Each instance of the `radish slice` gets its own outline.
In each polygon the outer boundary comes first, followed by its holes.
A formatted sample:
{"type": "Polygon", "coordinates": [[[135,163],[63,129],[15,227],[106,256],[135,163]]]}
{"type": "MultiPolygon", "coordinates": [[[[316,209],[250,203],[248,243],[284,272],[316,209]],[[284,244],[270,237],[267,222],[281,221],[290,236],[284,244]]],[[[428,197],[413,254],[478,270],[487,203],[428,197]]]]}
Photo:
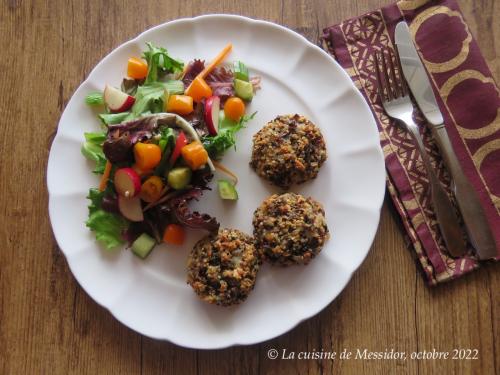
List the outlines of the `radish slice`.
{"type": "Polygon", "coordinates": [[[213,136],[217,135],[218,131],[219,118],[220,108],[220,98],[217,96],[212,96],[207,98],[205,104],[205,119],[209,133],[209,134],[213,136]]]}
{"type": "Polygon", "coordinates": [[[139,176],[135,170],[131,168],[121,168],[116,171],[114,177],[114,185],[116,190],[119,195],[126,198],[130,198],[134,197],[140,193],[141,187],[141,180],[139,176]]]}
{"type": "Polygon", "coordinates": [[[141,201],[139,197],[131,198],[126,198],[120,195],[118,197],[118,204],[120,212],[124,217],[134,222],[139,222],[144,220],[144,217],[141,204],[141,201]]]}
{"type": "Polygon", "coordinates": [[[133,105],[135,101],[134,97],[129,95],[114,87],[106,85],[103,95],[104,102],[110,110],[112,112],[122,112],[128,110],[133,105]]]}

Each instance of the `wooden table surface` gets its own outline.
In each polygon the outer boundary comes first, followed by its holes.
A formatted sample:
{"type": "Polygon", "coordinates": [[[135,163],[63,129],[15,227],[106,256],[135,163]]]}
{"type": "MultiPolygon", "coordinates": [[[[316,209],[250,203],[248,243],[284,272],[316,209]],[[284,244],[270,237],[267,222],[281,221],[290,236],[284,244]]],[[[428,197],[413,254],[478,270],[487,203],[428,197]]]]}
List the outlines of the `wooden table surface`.
{"type": "MultiPolygon", "coordinates": [[[[259,0],[207,1],[177,0],[149,2],[115,1],[31,1],[5,0],[0,7],[0,104],[1,178],[0,185],[0,374],[258,374],[496,374],[500,372],[500,305],[499,300],[500,274],[498,265],[486,267],[457,281],[431,289],[425,285],[408,250],[387,199],[383,207],[379,231],[369,255],[340,296],[318,315],[304,322],[287,334],[259,345],[214,351],[191,350],[146,338],[122,325],[90,298],[75,281],[61,252],[54,241],[47,212],[48,200],[45,181],[48,152],[52,136],[68,99],[94,66],[113,49],[149,27],[174,19],[208,13],[234,13],[276,22],[294,29],[316,43],[323,27],[387,4],[389,0],[273,1],[259,0]],[[299,360],[267,359],[267,351],[272,348],[296,352],[317,350],[334,351],[365,349],[372,351],[394,350],[408,352],[428,350],[478,349],[478,360],[299,360]]],[[[500,2],[496,0],[459,0],[460,5],[497,81],[500,77],[500,24],[494,15],[500,13],[500,2]]]]}

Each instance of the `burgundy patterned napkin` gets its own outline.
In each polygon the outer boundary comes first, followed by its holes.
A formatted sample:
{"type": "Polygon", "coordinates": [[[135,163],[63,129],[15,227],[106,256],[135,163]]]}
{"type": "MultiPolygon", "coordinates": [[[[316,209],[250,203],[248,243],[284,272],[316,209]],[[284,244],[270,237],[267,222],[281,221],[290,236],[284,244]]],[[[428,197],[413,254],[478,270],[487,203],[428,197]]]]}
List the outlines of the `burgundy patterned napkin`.
{"type": "MultiPolygon", "coordinates": [[[[468,254],[459,258],[452,258],[444,246],[428,194],[429,184],[420,156],[409,135],[385,115],[376,92],[376,80],[373,53],[381,48],[393,48],[395,25],[405,19],[409,25],[421,57],[428,72],[453,146],[466,175],[478,192],[496,239],[498,254],[496,260],[500,260],[500,102],[499,91],[455,0],[415,0],[399,2],[356,18],[351,19],[325,29],[323,37],[324,47],[348,73],[371,107],[378,126],[388,174],[387,184],[390,195],[401,218],[408,238],[430,285],[457,278],[477,268],[480,264],[470,244],[468,254]]],[[[424,118],[416,115],[426,146],[440,179],[449,189],[450,181],[424,118]]]]}

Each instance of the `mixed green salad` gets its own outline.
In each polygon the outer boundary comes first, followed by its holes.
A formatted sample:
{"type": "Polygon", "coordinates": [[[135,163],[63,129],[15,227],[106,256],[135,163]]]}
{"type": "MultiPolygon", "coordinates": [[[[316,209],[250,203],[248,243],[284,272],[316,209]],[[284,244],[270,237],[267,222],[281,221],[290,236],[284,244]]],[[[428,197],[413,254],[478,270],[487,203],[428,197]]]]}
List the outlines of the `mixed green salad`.
{"type": "Polygon", "coordinates": [[[90,189],[87,197],[90,201],[87,227],[94,232],[97,240],[109,249],[128,242],[136,255],[144,259],[158,243],[163,242],[174,245],[182,245],[187,227],[217,232],[220,223],[210,215],[190,211],[189,202],[200,198],[217,169],[229,176],[216,182],[221,199],[238,200],[236,188],[237,176],[219,162],[224,153],[235,145],[235,135],[256,114],[246,115],[246,107],[260,85],[260,77],[251,77],[244,63],[236,60],[231,67],[221,65],[233,47],[229,43],[208,66],[203,60],[195,59],[186,64],[170,56],[166,49],[147,42],[142,58],[132,57],[127,61],[127,76],[123,79],[120,89],[107,84],[103,91],[89,93],[85,99],[87,105],[103,108],[98,117],[102,125],[102,132],[84,133],[85,139],[81,149],[84,156],[95,162],[94,173],[101,175],[99,187],[90,189]]]}

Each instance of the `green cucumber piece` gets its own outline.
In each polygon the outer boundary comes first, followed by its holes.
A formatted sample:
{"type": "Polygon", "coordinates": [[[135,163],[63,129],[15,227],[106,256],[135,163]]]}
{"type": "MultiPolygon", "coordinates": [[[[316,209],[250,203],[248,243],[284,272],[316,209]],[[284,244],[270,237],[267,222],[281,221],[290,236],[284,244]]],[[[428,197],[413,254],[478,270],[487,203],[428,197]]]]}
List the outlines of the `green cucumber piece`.
{"type": "Polygon", "coordinates": [[[134,241],[131,247],[132,250],[134,254],[143,259],[145,259],[150,253],[156,244],[156,241],[152,237],[145,233],[143,233],[134,241]]]}
{"type": "Polygon", "coordinates": [[[226,180],[218,180],[218,189],[220,197],[225,200],[237,200],[238,198],[238,194],[234,185],[230,181],[226,180]]]}
{"type": "Polygon", "coordinates": [[[239,79],[235,79],[234,82],[235,95],[246,101],[251,101],[253,97],[253,85],[249,82],[244,81],[239,79]]]}
{"type": "Polygon", "coordinates": [[[165,139],[161,139],[159,142],[159,146],[162,150],[162,157],[159,164],[158,165],[155,169],[154,172],[155,175],[168,177],[167,176],[167,175],[169,164],[169,159],[171,155],[172,151],[172,147],[171,142],[165,139]]]}
{"type": "Polygon", "coordinates": [[[233,69],[234,77],[237,79],[244,81],[249,81],[249,74],[248,69],[244,63],[240,61],[235,61],[233,65],[233,69]]]}
{"type": "Polygon", "coordinates": [[[187,167],[179,167],[171,170],[168,174],[168,184],[173,188],[177,190],[184,189],[189,183],[191,179],[192,174],[191,170],[187,167]]]}

